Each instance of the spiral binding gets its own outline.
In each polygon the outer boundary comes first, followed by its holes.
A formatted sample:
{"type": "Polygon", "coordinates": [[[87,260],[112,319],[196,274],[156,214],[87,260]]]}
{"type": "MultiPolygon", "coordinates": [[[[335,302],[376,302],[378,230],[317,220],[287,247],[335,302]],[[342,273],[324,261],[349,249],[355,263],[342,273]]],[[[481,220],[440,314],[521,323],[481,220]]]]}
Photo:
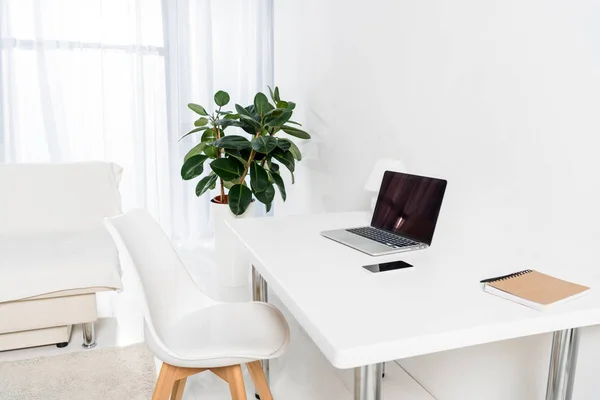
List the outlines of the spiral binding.
{"type": "Polygon", "coordinates": [[[491,281],[486,282],[488,283],[493,283],[507,280],[531,273],[534,270],[528,269],[526,270],[520,271],[512,274],[500,277],[491,281]]]}

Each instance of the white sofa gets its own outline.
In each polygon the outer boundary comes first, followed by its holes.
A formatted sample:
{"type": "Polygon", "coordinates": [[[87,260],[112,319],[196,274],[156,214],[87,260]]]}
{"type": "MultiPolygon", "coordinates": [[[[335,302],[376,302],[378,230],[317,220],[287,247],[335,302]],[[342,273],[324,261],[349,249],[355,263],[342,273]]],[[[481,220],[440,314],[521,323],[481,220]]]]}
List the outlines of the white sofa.
{"type": "Polygon", "coordinates": [[[117,250],[103,224],[103,218],[121,214],[118,186],[122,169],[115,164],[98,162],[64,164],[22,164],[0,165],[0,351],[19,348],[51,344],[66,345],[70,340],[72,324],[83,324],[84,347],[93,347],[95,343],[94,323],[97,319],[96,292],[121,289],[121,281],[117,250]]]}

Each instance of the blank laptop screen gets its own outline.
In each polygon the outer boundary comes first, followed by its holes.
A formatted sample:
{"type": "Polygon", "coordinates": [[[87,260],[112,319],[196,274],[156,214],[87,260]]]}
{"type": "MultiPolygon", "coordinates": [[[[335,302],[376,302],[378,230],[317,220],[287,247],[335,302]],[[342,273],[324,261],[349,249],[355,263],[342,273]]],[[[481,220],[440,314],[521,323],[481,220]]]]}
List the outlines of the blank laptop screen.
{"type": "Polygon", "coordinates": [[[404,236],[416,241],[430,245],[431,243],[447,183],[445,180],[386,171],[383,178],[375,210],[372,219],[371,226],[404,236]]]}

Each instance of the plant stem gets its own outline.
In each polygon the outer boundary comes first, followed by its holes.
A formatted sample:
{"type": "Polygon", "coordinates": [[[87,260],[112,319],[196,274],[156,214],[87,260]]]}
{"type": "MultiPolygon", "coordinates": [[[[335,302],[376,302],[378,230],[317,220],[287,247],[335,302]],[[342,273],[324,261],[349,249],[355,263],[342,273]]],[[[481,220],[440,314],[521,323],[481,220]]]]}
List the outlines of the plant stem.
{"type": "MultiPolygon", "coordinates": [[[[224,183],[222,178],[219,178],[220,188],[220,200],[221,204],[226,204],[225,202],[224,183]]],[[[220,139],[221,135],[221,131],[219,125],[215,124],[216,131],[216,135],[217,139],[220,139]]],[[[217,158],[221,158],[221,153],[222,149],[218,148],[217,154],[217,158]]],[[[219,107],[219,112],[221,109],[221,107],[219,107]]],[[[214,121],[214,116],[213,119],[214,121]]]]}
{"type": "MultiPolygon", "coordinates": [[[[240,184],[244,184],[243,183],[248,172],[251,164],[256,154],[256,152],[253,148],[248,159],[247,164],[247,165],[242,176],[240,180],[240,184]]],[[[258,131],[255,136],[255,139],[259,137],[261,133],[261,131],[258,131]]]]}
{"type": "MultiPolygon", "coordinates": [[[[222,178],[219,178],[220,188],[220,196],[221,204],[226,204],[225,197],[224,187],[224,183],[222,178]]],[[[221,156],[221,150],[219,147],[218,152],[218,158],[222,157],[221,156]]],[[[219,133],[217,133],[218,137],[220,136],[219,133]]],[[[219,130],[216,131],[219,132],[219,130]]]]}

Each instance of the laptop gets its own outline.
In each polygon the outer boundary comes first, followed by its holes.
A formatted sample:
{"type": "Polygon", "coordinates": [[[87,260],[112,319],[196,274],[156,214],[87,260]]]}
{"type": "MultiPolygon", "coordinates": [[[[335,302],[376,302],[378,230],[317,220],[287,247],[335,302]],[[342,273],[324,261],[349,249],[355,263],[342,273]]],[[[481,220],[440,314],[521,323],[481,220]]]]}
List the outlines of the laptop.
{"type": "Polygon", "coordinates": [[[447,183],[445,180],[402,173],[386,171],[383,177],[376,205],[370,226],[333,230],[321,232],[322,236],[374,256],[390,254],[428,248],[431,244],[447,183]]]}

